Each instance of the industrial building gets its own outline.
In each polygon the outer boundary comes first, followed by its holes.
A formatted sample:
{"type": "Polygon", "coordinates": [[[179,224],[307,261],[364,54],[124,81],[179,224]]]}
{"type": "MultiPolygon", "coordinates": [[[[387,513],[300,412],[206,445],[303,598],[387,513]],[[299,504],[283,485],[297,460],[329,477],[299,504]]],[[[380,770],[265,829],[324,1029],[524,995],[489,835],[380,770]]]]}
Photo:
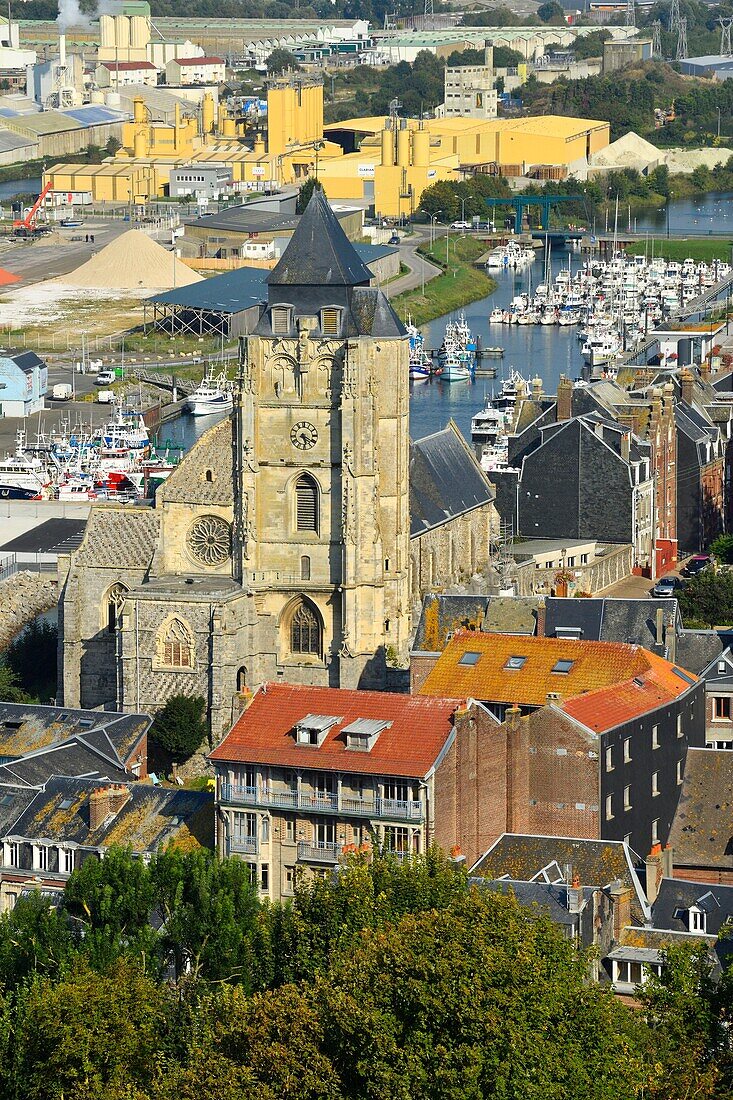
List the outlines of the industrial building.
{"type": "Polygon", "coordinates": [[[233,180],[231,168],[223,165],[209,165],[193,164],[174,169],[170,173],[169,191],[170,197],[177,198],[194,195],[199,201],[218,198],[231,189],[233,180]]]}
{"type": "Polygon", "coordinates": [[[733,76],[733,57],[718,54],[684,58],[679,62],[680,72],[685,75],[718,80],[726,80],[733,76]]]}
{"type": "Polygon", "coordinates": [[[166,79],[168,83],[179,85],[198,84],[219,84],[225,80],[226,72],[226,65],[223,59],[215,56],[203,56],[188,58],[174,58],[166,64],[166,79]]]}
{"type": "Polygon", "coordinates": [[[653,41],[651,37],[638,37],[633,39],[623,40],[609,39],[603,43],[603,62],[602,69],[604,73],[618,70],[630,64],[637,64],[644,61],[651,61],[653,56],[653,41]]]}
{"type": "Polygon", "coordinates": [[[493,61],[493,46],[486,44],[484,51],[484,65],[480,66],[472,65],[446,66],[444,80],[444,98],[443,117],[465,117],[477,119],[492,119],[497,117],[498,94],[494,86],[495,76],[493,61]]]}

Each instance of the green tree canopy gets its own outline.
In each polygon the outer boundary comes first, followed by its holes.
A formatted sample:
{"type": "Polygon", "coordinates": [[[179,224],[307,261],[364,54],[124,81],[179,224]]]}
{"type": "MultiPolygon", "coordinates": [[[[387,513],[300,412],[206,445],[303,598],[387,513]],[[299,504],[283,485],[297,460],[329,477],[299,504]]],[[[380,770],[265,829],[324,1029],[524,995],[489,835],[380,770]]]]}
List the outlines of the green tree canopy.
{"type": "Polygon", "coordinates": [[[266,62],[268,75],[278,75],[288,70],[300,71],[301,67],[292,53],[286,49],[276,48],[268,57],[266,62]]]}
{"type": "Polygon", "coordinates": [[[182,761],[188,759],[202,744],[207,736],[208,728],[205,716],[206,702],[202,696],[192,697],[181,695],[171,697],[157,714],[150,730],[150,738],[169,754],[174,761],[182,761]]]}
{"type": "Polygon", "coordinates": [[[711,628],[715,626],[733,624],[733,572],[714,573],[712,569],[706,569],[697,576],[690,579],[680,594],[679,599],[680,608],[685,625],[701,625],[711,628]]]}
{"type": "Polygon", "coordinates": [[[296,214],[303,214],[312,196],[314,190],[318,190],[325,191],[320,180],[316,180],[315,176],[309,176],[300,187],[296,201],[296,214]]]}

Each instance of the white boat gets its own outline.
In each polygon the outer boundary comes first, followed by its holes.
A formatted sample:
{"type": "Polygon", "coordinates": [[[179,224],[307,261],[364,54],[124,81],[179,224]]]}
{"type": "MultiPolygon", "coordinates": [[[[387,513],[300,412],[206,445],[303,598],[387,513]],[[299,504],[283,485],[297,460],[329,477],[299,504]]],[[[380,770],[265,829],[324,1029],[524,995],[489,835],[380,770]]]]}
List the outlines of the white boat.
{"type": "Polygon", "coordinates": [[[29,500],[42,498],[47,492],[50,480],[47,468],[41,459],[25,452],[25,434],[21,429],[16,436],[16,453],[0,461],[0,499],[29,500]]]}
{"type": "Polygon", "coordinates": [[[223,372],[216,378],[207,373],[197,388],[189,396],[186,403],[187,410],[194,416],[230,411],[233,407],[233,397],[231,384],[223,372]]]}
{"type": "Polygon", "coordinates": [[[504,319],[504,311],[499,308],[494,308],[491,312],[489,318],[489,323],[503,323],[504,319]]]}
{"type": "Polygon", "coordinates": [[[462,361],[456,353],[452,352],[447,352],[442,361],[442,369],[440,375],[441,380],[450,382],[470,380],[472,377],[472,371],[465,361],[462,361]]]}

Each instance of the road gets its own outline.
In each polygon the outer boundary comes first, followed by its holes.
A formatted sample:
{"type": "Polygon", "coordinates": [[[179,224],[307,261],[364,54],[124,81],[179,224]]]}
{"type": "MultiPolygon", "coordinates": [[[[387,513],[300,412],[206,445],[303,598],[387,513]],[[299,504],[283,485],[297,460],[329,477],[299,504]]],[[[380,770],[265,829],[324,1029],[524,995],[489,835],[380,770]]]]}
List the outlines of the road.
{"type": "MultiPolygon", "coordinates": [[[[633,575],[625,578],[596,594],[605,598],[644,599],[648,598],[654,585],[648,578],[633,575]]],[[[688,560],[689,555],[685,555],[680,559],[677,568],[664,575],[674,579],[678,588],[683,588],[685,581],[681,576],[680,570],[688,560]]],[[[665,601],[660,600],[660,605],[665,601]]]]}
{"type": "Polygon", "coordinates": [[[21,277],[25,285],[67,274],[88,260],[94,254],[130,228],[130,223],[117,219],[112,220],[90,218],[84,221],[82,226],[71,229],[57,229],[63,240],[63,244],[45,244],[43,239],[16,242],[0,237],[0,266],[21,277]],[[94,243],[86,242],[83,237],[88,234],[95,236],[94,243]],[[71,237],[82,237],[78,242],[71,237]]]}
{"type": "Polygon", "coordinates": [[[410,268],[409,272],[395,279],[383,287],[385,295],[389,298],[395,297],[402,293],[421,287],[424,279],[426,283],[441,274],[441,269],[417,253],[417,248],[425,243],[427,236],[415,234],[409,238],[403,239],[399,247],[401,263],[410,268]]]}

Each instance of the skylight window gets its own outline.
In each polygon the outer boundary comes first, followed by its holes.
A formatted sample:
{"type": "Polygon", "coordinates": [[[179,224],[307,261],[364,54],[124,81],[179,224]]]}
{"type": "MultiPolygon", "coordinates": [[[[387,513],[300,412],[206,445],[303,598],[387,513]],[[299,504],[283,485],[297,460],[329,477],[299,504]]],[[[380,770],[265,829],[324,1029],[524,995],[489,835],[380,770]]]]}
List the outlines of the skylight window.
{"type": "Polygon", "coordinates": [[[568,674],[571,670],[574,664],[573,659],[559,659],[552,668],[552,673],[564,674],[568,674]]]}
{"type": "Polygon", "coordinates": [[[522,669],[526,661],[526,656],[516,656],[510,656],[504,667],[509,670],[517,670],[522,669]]]}
{"type": "Polygon", "coordinates": [[[481,655],[479,652],[473,651],[466,651],[460,658],[458,662],[459,665],[468,666],[475,666],[480,659],[481,655]]]}
{"type": "Polygon", "coordinates": [[[66,810],[64,809],[69,809],[72,805],[72,798],[64,798],[60,804],[60,808],[66,810]]]}

